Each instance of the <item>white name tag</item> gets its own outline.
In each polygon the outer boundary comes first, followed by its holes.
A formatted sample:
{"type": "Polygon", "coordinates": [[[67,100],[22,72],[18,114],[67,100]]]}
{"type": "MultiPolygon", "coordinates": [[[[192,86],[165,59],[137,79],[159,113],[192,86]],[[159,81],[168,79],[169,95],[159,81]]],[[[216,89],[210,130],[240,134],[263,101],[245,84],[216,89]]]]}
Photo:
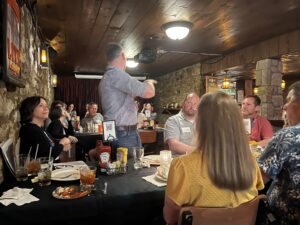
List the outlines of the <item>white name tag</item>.
{"type": "Polygon", "coordinates": [[[190,133],[191,131],[190,127],[183,127],[181,128],[183,133],[190,133]]]}
{"type": "Polygon", "coordinates": [[[150,110],[145,110],[145,116],[148,118],[150,118],[151,114],[150,110]]]}

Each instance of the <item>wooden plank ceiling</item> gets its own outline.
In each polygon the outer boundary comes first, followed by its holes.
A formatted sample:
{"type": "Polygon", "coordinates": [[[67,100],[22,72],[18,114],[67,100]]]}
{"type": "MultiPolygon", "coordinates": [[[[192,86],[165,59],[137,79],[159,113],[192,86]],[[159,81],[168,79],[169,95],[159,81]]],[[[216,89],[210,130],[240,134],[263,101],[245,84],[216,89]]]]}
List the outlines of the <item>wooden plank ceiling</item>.
{"type": "MultiPolygon", "coordinates": [[[[127,57],[133,57],[145,48],[178,51],[215,53],[226,54],[280,34],[300,28],[300,1],[292,0],[281,1],[277,0],[270,0],[266,1],[258,0],[251,1],[247,0],[149,0],[39,0],[36,5],[37,9],[37,20],[45,41],[51,45],[59,54],[51,60],[55,72],[59,75],[72,75],[76,72],[87,73],[103,73],[105,69],[105,60],[103,50],[107,43],[113,41],[123,43],[127,57]],[[193,23],[193,27],[189,36],[181,41],[175,41],[168,39],[162,30],[160,25],[175,20],[187,20],[193,23]]],[[[154,63],[148,64],[141,64],[136,68],[127,71],[134,75],[158,76],[198,62],[207,58],[207,56],[171,53],[158,54],[154,63]]],[[[299,55],[292,65],[284,67],[299,70],[299,55]]]]}

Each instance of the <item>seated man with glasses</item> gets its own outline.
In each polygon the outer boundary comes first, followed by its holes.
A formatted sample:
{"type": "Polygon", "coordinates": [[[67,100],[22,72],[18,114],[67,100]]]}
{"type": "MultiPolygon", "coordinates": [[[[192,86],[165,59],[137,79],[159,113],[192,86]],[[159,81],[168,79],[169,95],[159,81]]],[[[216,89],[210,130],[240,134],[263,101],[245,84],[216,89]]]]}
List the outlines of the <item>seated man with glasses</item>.
{"type": "Polygon", "coordinates": [[[194,123],[197,109],[200,100],[199,96],[195,93],[189,93],[186,97],[182,105],[182,109],[179,113],[175,115],[170,117],[166,122],[165,129],[165,141],[168,145],[169,149],[171,150],[173,154],[185,154],[190,152],[196,148],[192,145],[192,140],[194,132],[194,123]]]}

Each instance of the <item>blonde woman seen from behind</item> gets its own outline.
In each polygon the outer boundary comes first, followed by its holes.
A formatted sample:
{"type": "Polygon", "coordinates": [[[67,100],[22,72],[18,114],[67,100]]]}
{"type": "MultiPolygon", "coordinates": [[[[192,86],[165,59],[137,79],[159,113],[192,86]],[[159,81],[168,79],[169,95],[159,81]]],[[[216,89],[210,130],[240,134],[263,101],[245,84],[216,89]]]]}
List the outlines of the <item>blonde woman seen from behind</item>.
{"type": "Polygon", "coordinates": [[[239,108],[235,101],[225,93],[219,92],[206,94],[202,97],[198,108],[196,122],[196,134],[197,148],[191,154],[174,159],[170,168],[165,198],[164,217],[168,224],[177,224],[179,213],[181,206],[210,207],[236,207],[243,203],[250,201],[258,195],[258,191],[264,187],[260,171],[250,151],[247,138],[239,108]]]}

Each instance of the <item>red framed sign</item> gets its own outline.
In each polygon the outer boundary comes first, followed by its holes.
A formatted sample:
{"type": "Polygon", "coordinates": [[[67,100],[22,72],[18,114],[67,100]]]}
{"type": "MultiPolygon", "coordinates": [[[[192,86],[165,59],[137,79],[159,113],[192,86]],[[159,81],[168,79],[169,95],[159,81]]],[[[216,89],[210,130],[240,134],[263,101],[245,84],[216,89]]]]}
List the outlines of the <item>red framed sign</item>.
{"type": "Polygon", "coordinates": [[[2,49],[3,47],[2,79],[7,83],[12,84],[19,87],[24,87],[23,81],[21,77],[21,61],[20,57],[21,45],[21,10],[16,0],[2,0],[2,22],[3,38],[2,42],[3,44],[2,49]]]}

